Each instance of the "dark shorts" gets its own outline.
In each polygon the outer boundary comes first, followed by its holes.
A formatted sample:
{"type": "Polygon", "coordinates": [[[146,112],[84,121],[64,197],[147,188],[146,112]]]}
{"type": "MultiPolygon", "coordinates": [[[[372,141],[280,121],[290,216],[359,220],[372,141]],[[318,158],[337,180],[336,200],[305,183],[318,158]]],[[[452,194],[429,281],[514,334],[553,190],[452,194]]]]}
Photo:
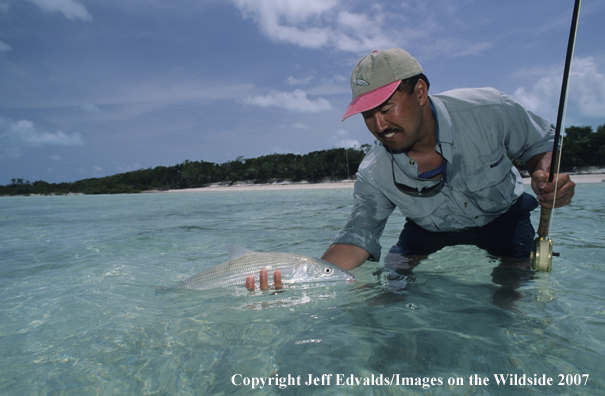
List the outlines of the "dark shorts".
{"type": "Polygon", "coordinates": [[[412,221],[407,220],[400,235],[398,243],[391,248],[390,253],[404,255],[429,255],[447,246],[460,245],[475,245],[485,250],[490,254],[498,257],[529,258],[532,250],[535,231],[530,220],[530,212],[539,206],[536,198],[524,192],[507,212],[501,215],[487,225],[454,232],[433,232],[425,230],[412,221]]]}

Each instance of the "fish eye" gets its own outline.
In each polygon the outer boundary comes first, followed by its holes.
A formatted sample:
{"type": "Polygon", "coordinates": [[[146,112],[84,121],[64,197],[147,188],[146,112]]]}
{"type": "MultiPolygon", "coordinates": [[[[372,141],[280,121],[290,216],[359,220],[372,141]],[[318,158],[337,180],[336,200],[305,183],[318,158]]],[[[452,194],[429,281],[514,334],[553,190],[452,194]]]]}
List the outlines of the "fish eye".
{"type": "Polygon", "coordinates": [[[333,271],[332,268],[328,267],[326,267],[324,271],[325,271],[326,274],[329,274],[333,271]]]}

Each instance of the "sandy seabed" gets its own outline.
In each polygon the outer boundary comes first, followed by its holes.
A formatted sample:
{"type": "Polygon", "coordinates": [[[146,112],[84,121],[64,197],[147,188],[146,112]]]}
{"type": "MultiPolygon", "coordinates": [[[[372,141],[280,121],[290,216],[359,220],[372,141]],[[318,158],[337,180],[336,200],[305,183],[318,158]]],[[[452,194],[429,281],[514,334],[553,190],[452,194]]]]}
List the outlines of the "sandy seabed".
{"type": "MultiPolygon", "coordinates": [[[[311,189],[334,189],[353,188],[354,184],[354,180],[344,180],[337,182],[323,182],[319,183],[299,182],[286,182],[263,184],[258,184],[241,182],[230,185],[218,184],[198,188],[180,189],[161,191],[154,190],[150,191],[144,191],[149,193],[156,192],[176,193],[197,192],[214,192],[237,191],[261,191],[284,190],[311,189]]],[[[569,174],[575,183],[598,183],[605,182],[605,173],[592,173],[590,174],[569,174]]],[[[530,178],[524,178],[524,184],[530,184],[530,178]]]]}

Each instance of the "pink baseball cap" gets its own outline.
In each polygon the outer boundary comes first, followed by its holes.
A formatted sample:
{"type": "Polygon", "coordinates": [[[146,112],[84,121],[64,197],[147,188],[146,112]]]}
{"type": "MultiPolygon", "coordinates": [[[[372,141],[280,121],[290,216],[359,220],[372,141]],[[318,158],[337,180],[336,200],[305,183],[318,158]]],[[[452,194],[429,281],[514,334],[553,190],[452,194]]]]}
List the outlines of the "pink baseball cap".
{"type": "Polygon", "coordinates": [[[345,112],[342,121],[351,116],[374,108],[386,101],[395,91],[402,80],[415,76],[422,73],[422,68],[415,58],[403,49],[393,48],[385,50],[378,50],[363,58],[357,63],[352,73],[350,82],[353,98],[345,112]]]}

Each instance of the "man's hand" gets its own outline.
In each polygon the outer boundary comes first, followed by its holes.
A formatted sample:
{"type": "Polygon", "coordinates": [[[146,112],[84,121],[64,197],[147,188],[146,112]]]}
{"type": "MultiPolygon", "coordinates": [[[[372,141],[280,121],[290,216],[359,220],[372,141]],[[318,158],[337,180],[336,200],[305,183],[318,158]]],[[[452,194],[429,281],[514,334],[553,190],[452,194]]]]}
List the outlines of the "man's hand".
{"type": "Polygon", "coordinates": [[[568,174],[559,174],[550,184],[548,181],[550,167],[552,156],[552,152],[547,152],[536,155],[526,162],[526,166],[531,175],[531,186],[541,206],[547,209],[552,209],[555,196],[555,183],[557,186],[555,207],[558,208],[569,204],[575,192],[575,184],[570,178],[568,174]]]}
{"type": "MultiPolygon", "coordinates": [[[[260,290],[269,290],[268,279],[268,275],[267,270],[263,268],[260,272],[260,290]]],[[[280,289],[283,287],[281,279],[281,272],[276,270],[273,275],[274,277],[274,289],[280,289]]],[[[255,280],[253,275],[249,275],[246,280],[246,288],[250,291],[255,291],[255,280]]]]}
{"type": "Polygon", "coordinates": [[[549,183],[548,180],[548,174],[542,170],[536,170],[531,177],[531,186],[536,195],[539,202],[542,207],[549,209],[553,208],[553,201],[555,198],[555,185],[557,186],[555,206],[557,208],[567,205],[571,202],[572,198],[575,193],[575,184],[570,178],[568,174],[558,174],[556,179],[549,183]]]}
{"type": "MultiPolygon", "coordinates": [[[[370,258],[370,254],[362,248],[353,245],[339,244],[332,244],[326,251],[322,257],[323,260],[330,262],[346,270],[352,269],[361,265],[370,258]]],[[[269,290],[267,270],[265,269],[261,269],[260,274],[260,290],[269,290]]],[[[281,279],[281,275],[280,271],[275,271],[273,275],[274,277],[274,289],[280,289],[283,287],[281,279]]],[[[255,291],[255,280],[253,276],[249,275],[246,280],[246,288],[250,291],[255,291]]]]}

